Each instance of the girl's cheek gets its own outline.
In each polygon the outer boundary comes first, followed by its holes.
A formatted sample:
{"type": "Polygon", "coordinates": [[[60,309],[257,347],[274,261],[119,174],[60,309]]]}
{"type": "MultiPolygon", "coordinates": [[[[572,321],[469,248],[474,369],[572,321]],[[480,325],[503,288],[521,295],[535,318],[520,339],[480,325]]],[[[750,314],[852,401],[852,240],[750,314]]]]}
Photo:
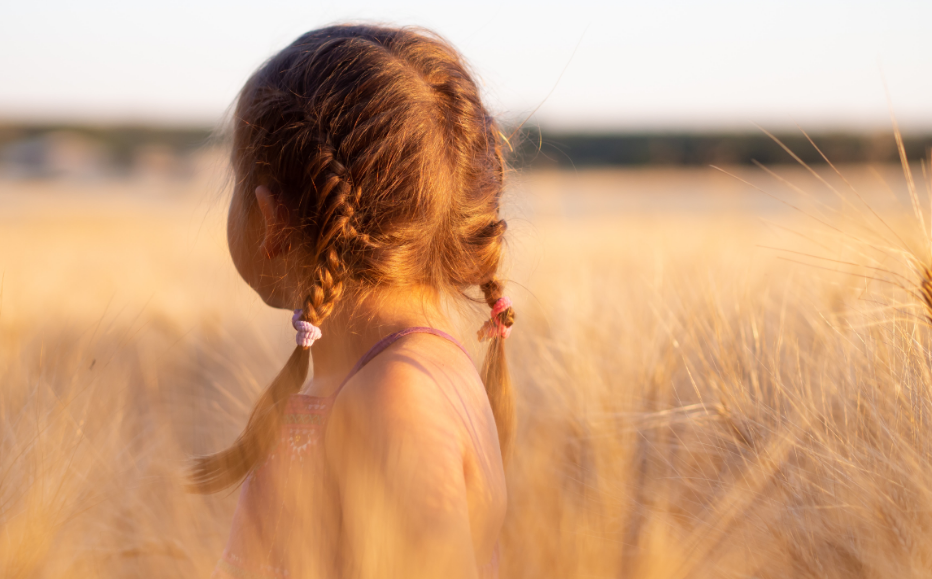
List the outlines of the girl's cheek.
{"type": "Polygon", "coordinates": [[[227,220],[227,241],[231,257],[238,272],[248,284],[250,280],[251,266],[248,256],[247,242],[245,238],[247,234],[246,218],[239,195],[234,194],[227,220]]]}

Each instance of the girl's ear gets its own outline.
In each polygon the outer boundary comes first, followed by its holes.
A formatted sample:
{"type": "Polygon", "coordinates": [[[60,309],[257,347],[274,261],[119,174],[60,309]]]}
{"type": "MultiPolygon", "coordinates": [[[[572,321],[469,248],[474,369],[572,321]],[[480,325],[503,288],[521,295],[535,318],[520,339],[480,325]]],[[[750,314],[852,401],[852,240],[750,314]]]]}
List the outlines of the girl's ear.
{"type": "Polygon", "coordinates": [[[266,185],[258,185],[255,191],[258,204],[265,226],[263,239],[259,249],[270,259],[288,252],[290,248],[288,226],[289,228],[289,217],[287,208],[275,197],[266,185]]]}

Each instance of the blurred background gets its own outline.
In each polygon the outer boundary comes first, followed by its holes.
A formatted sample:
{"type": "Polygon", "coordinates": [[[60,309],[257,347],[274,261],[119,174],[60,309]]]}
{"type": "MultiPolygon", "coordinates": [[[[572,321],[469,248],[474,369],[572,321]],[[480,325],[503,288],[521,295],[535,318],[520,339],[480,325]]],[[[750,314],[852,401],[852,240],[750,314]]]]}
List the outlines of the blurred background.
{"type": "MultiPolygon", "coordinates": [[[[511,204],[518,246],[533,246],[540,219],[622,218],[650,213],[696,215],[732,213],[769,216],[792,210],[784,203],[754,189],[753,183],[778,196],[795,189],[753,165],[781,166],[794,175],[809,175],[773,136],[804,162],[824,166],[823,154],[834,163],[854,167],[867,194],[895,197],[909,206],[905,191],[895,187],[901,175],[891,113],[897,116],[907,157],[918,163],[932,144],[932,74],[932,52],[925,49],[925,24],[932,15],[932,4],[916,1],[651,2],[578,2],[571,8],[548,2],[480,2],[454,7],[428,2],[274,2],[263,6],[234,2],[121,3],[96,0],[79,4],[64,2],[12,3],[3,7],[0,28],[0,213],[7,236],[35,221],[72,219],[54,226],[66,248],[81,240],[99,240],[100,229],[86,225],[129,210],[187,225],[171,238],[189,251],[210,247],[209,267],[227,273],[223,214],[229,176],[223,130],[238,90],[257,65],[305,31],[328,23],[357,20],[423,26],[442,34],[463,52],[480,80],[487,100],[513,138],[511,204]],[[752,181],[750,185],[712,168],[713,164],[752,181]]],[[[184,291],[168,291],[139,255],[131,264],[93,274],[77,261],[63,259],[63,247],[44,234],[42,243],[22,243],[9,236],[0,250],[6,292],[0,324],[25,323],[34,312],[23,304],[75,302],[68,316],[95,315],[108,304],[146,304],[139,291],[121,291],[118,276],[152,286],[152,299],[184,300],[184,291]],[[37,262],[40,257],[56,263],[54,282],[20,272],[20,265],[37,262]]],[[[84,251],[83,256],[113,255],[127,244],[108,242],[107,247],[84,251]]],[[[539,258],[515,256],[514,280],[530,282],[521,266],[539,258]]],[[[829,191],[806,189],[818,199],[829,191]]]]}
{"type": "MultiPolygon", "coordinates": [[[[932,51],[927,43],[932,4],[926,0],[634,1],[315,2],[169,1],[155,2],[4,2],[0,17],[0,577],[98,577],[208,575],[224,544],[236,496],[194,497],[183,492],[180,471],[187,457],[224,447],[239,433],[253,400],[280,368],[294,339],[286,314],[268,308],[240,281],[226,252],[225,215],[230,179],[223,129],[238,90],[257,65],[305,31],[334,22],[360,21],[428,27],[450,40],[466,57],[515,146],[505,214],[511,226],[507,277],[524,326],[510,341],[520,409],[517,459],[509,471],[511,503],[503,541],[503,577],[901,576],[928,573],[932,468],[922,427],[929,414],[927,347],[908,286],[916,269],[904,254],[927,256],[932,134],[932,51]],[[856,263],[874,270],[847,278],[856,263]],[[892,113],[903,137],[898,151],[892,113]]],[[[463,336],[471,336],[483,313],[465,314],[463,336]]]]}
{"type": "Polygon", "coordinates": [[[924,47],[924,32],[932,7],[921,1],[732,2],[724,0],[643,3],[582,1],[569,10],[563,4],[542,2],[477,2],[452,8],[414,0],[397,2],[272,2],[259,9],[250,3],[188,2],[153,4],[40,2],[7,4],[0,25],[0,158],[5,177],[94,177],[157,173],[182,177],[192,172],[191,160],[223,118],[243,81],[263,60],[308,29],[338,21],[359,20],[426,26],[445,36],[464,53],[483,83],[488,102],[511,127],[525,122],[543,152],[527,162],[562,166],[688,164],[786,160],[769,148],[755,124],[777,133],[796,133],[796,123],[811,133],[831,135],[835,162],[892,160],[890,110],[894,110],[905,132],[918,142],[932,130],[932,78],[922,73],[932,65],[932,56],[924,47]]]}

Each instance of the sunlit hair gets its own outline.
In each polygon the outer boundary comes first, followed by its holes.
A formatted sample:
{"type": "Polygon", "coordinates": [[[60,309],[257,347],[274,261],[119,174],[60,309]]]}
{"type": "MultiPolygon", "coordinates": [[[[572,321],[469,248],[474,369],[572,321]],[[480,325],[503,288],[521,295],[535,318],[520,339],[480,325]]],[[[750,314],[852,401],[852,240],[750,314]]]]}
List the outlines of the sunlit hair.
{"type": "MultiPolygon", "coordinates": [[[[237,186],[251,192],[261,182],[288,208],[291,221],[309,256],[304,319],[318,326],[347,292],[364,292],[387,287],[431,287],[443,295],[465,295],[478,286],[490,308],[503,294],[497,277],[506,225],[499,215],[505,170],[499,126],[481,103],[479,92],[460,55],[446,42],[427,31],[355,25],[330,27],[306,33],[263,65],[248,81],[239,95],[234,118],[233,157],[237,186]]],[[[272,446],[287,396],[299,391],[308,373],[310,351],[299,346],[257,403],[244,430],[229,449],[197,459],[190,480],[198,492],[214,492],[239,483],[272,446]]],[[[497,426],[503,457],[508,457],[514,431],[514,402],[502,338],[493,338],[481,371],[497,426]]],[[[499,314],[501,322],[511,327],[515,314],[511,308],[499,314]]]]}

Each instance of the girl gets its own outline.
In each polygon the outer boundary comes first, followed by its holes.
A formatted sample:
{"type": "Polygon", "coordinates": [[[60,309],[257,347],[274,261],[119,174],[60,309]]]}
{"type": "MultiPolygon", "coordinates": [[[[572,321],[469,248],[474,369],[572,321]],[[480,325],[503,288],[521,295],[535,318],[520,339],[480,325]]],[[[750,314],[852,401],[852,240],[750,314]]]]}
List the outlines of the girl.
{"type": "Polygon", "coordinates": [[[272,307],[293,309],[298,345],[283,369],[257,403],[242,434],[229,449],[196,460],[190,484],[199,492],[214,492],[243,483],[229,541],[216,570],[215,577],[489,577],[497,575],[497,539],[505,514],[506,494],[503,461],[513,440],[513,402],[503,348],[515,315],[497,277],[506,223],[498,217],[505,170],[498,127],[482,104],[476,86],[456,51],[431,33],[368,26],[336,26],[308,32],[263,65],[242,88],[235,111],[233,160],[236,179],[229,215],[228,240],[233,261],[244,280],[272,307]],[[453,336],[445,307],[478,287],[492,312],[478,336],[491,342],[480,376],[465,350],[453,336]],[[312,353],[314,378],[305,384],[312,353]]]}

